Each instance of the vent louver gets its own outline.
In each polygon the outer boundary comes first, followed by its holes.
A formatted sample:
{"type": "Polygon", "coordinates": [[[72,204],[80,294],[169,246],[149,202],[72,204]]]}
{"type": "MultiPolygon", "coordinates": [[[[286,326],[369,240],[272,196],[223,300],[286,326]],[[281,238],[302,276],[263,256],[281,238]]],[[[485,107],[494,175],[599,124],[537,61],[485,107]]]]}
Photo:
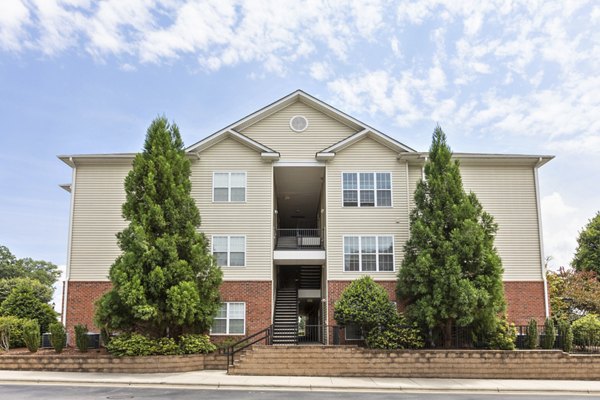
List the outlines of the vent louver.
{"type": "Polygon", "coordinates": [[[290,126],[293,131],[298,132],[302,132],[307,129],[308,125],[308,120],[303,116],[295,116],[290,119],[290,126]]]}

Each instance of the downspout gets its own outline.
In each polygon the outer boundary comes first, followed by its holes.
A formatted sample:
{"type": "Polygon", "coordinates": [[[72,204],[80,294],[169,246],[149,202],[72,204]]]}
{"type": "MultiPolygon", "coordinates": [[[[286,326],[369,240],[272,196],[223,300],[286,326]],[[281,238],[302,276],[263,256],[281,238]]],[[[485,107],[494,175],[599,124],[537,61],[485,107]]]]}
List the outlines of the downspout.
{"type": "Polygon", "coordinates": [[[545,317],[548,318],[550,317],[549,301],[548,296],[548,289],[546,273],[545,259],[544,252],[543,233],[541,213],[540,200],[539,188],[538,169],[541,164],[543,160],[540,156],[534,168],[535,188],[536,199],[537,207],[538,229],[540,250],[541,264],[541,271],[543,279],[544,295],[545,317]]]}
{"type": "Polygon", "coordinates": [[[69,161],[73,168],[72,175],[71,192],[68,237],[67,258],[65,275],[65,279],[63,285],[63,294],[61,316],[62,323],[66,326],[67,308],[68,291],[70,274],[71,262],[72,236],[73,225],[74,207],[76,191],[76,166],[71,156],[69,161]]]}

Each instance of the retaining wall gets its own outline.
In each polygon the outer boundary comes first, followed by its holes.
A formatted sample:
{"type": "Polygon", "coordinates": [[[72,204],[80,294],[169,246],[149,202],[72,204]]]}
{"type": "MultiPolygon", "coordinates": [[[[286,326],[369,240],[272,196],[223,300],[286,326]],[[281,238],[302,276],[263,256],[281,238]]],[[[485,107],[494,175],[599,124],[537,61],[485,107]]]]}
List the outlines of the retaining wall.
{"type": "Polygon", "coordinates": [[[256,346],[251,350],[246,352],[231,370],[230,374],[249,375],[329,376],[345,377],[461,378],[490,379],[555,379],[596,380],[600,379],[600,354],[571,355],[558,350],[529,350],[507,351],[481,350],[399,350],[395,351],[373,350],[349,346],[256,346]]]}

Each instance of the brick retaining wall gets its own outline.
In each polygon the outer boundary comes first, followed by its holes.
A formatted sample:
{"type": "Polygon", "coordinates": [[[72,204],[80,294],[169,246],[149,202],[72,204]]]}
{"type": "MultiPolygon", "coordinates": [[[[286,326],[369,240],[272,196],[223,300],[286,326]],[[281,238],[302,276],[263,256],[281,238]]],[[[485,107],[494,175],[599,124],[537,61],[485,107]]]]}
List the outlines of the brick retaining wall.
{"type": "Polygon", "coordinates": [[[231,374],[244,375],[266,375],[360,377],[447,378],[502,379],[556,379],[595,380],[600,379],[600,354],[572,355],[556,350],[497,351],[493,350],[398,350],[394,351],[372,350],[349,346],[255,346],[252,350],[245,353],[230,371],[231,374]]]}
{"type": "Polygon", "coordinates": [[[136,357],[116,357],[108,355],[87,356],[60,354],[43,356],[35,355],[0,355],[0,370],[21,370],[67,372],[89,372],[152,373],[187,372],[208,369],[212,369],[217,365],[226,364],[225,356],[213,355],[156,356],[136,357]]]}

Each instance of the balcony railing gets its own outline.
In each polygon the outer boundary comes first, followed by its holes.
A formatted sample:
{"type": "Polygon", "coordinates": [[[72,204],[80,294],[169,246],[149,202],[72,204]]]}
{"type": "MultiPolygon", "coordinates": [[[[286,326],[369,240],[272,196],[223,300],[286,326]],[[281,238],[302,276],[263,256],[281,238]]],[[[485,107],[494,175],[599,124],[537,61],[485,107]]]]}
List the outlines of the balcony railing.
{"type": "Polygon", "coordinates": [[[323,237],[321,229],[309,229],[298,228],[294,229],[276,229],[276,249],[280,250],[285,249],[323,249],[323,237]]]}

